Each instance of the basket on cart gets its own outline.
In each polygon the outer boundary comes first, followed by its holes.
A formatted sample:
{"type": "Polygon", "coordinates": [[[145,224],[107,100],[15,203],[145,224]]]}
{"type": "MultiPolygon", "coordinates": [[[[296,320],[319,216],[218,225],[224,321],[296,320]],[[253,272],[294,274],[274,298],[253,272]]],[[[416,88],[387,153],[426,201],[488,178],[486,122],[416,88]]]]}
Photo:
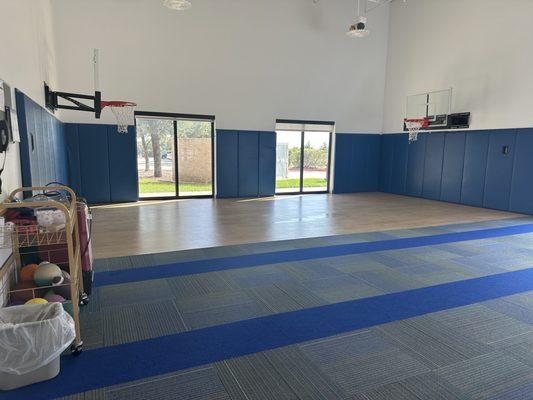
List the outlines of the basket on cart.
{"type": "Polygon", "coordinates": [[[89,298],[85,295],[81,266],[81,257],[76,194],[72,189],[61,185],[53,186],[25,187],[14,190],[0,206],[0,212],[5,218],[4,226],[0,228],[0,247],[12,247],[15,261],[15,283],[8,293],[9,301],[12,305],[44,301],[62,302],[64,308],[74,318],[76,336],[71,348],[72,354],[79,354],[82,350],[79,316],[79,306],[87,303],[89,298]],[[43,266],[56,276],[44,276],[51,279],[37,280],[38,270],[43,266]],[[64,194],[53,198],[47,195],[37,196],[32,195],[37,192],[48,194],[52,192],[64,194]],[[28,279],[28,268],[35,271],[35,278],[28,279]],[[16,198],[20,194],[33,196],[21,201],[16,198]]]}

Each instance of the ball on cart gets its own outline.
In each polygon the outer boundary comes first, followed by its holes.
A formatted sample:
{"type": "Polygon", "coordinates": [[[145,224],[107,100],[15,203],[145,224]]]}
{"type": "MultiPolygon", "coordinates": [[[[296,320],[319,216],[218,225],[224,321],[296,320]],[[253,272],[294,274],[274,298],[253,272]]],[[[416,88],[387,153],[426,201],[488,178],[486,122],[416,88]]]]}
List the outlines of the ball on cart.
{"type": "Polygon", "coordinates": [[[66,271],[62,271],[61,279],[56,278],[52,284],[54,287],[53,291],[54,289],[55,294],[57,294],[65,298],[66,299],[71,299],[70,285],[71,281],[70,276],[66,271]],[[61,283],[55,283],[58,282],[61,281],[61,283]]]}
{"type": "Polygon", "coordinates": [[[25,266],[20,270],[20,280],[23,281],[29,281],[33,282],[34,281],[34,277],[35,271],[40,267],[36,264],[29,264],[25,266]]]}
{"type": "Polygon", "coordinates": [[[49,303],[48,302],[46,299],[42,298],[34,298],[29,300],[24,304],[28,305],[43,304],[49,303]]]}
{"type": "Polygon", "coordinates": [[[56,264],[48,263],[41,263],[34,273],[34,281],[37,286],[51,286],[54,279],[58,277],[62,277],[62,271],[56,264]]]}
{"type": "Polygon", "coordinates": [[[54,293],[49,294],[51,293],[45,295],[44,299],[51,303],[55,302],[59,302],[61,303],[65,301],[65,298],[62,296],[54,293]]]}

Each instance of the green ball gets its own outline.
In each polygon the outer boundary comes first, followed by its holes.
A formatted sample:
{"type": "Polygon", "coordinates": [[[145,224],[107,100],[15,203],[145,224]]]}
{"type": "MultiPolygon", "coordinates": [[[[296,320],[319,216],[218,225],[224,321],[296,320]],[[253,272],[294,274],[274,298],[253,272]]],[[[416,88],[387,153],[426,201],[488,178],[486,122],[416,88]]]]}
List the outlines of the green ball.
{"type": "Polygon", "coordinates": [[[63,307],[66,312],[73,317],[73,305],[71,300],[67,300],[63,302],[62,303],[63,307]]]}
{"type": "Polygon", "coordinates": [[[37,269],[34,274],[34,281],[37,286],[51,286],[53,281],[55,277],[62,277],[62,271],[57,265],[49,263],[42,263],[37,269]]]}

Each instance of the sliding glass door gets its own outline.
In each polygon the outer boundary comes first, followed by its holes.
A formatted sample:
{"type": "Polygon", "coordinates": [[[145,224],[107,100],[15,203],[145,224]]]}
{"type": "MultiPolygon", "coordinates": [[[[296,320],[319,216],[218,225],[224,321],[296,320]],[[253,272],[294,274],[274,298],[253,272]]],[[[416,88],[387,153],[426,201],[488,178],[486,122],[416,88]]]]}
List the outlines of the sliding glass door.
{"type": "Polygon", "coordinates": [[[213,161],[214,129],[214,117],[195,116],[176,114],[160,114],[137,112],[136,117],[137,145],[137,166],[139,182],[139,198],[144,199],[164,199],[198,197],[213,197],[214,172],[213,161]]]}
{"type": "Polygon", "coordinates": [[[181,197],[204,196],[213,196],[213,141],[212,122],[206,121],[176,120],[177,128],[177,138],[178,160],[177,167],[179,174],[178,173],[179,190],[178,195],[181,197]]]}
{"type": "Polygon", "coordinates": [[[331,133],[318,131],[277,131],[276,158],[276,194],[322,193],[329,192],[331,133]]]}

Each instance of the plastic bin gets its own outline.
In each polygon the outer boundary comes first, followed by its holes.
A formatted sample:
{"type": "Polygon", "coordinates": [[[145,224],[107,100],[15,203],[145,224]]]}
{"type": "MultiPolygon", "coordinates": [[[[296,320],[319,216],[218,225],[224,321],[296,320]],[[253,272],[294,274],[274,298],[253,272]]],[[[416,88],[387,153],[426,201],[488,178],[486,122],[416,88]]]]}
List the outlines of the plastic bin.
{"type": "Polygon", "coordinates": [[[66,313],[60,303],[50,303],[46,304],[15,306],[0,309],[0,390],[9,390],[53,378],[60,372],[60,356],[63,351],[70,346],[75,337],[75,326],[72,317],[66,313]]]}

